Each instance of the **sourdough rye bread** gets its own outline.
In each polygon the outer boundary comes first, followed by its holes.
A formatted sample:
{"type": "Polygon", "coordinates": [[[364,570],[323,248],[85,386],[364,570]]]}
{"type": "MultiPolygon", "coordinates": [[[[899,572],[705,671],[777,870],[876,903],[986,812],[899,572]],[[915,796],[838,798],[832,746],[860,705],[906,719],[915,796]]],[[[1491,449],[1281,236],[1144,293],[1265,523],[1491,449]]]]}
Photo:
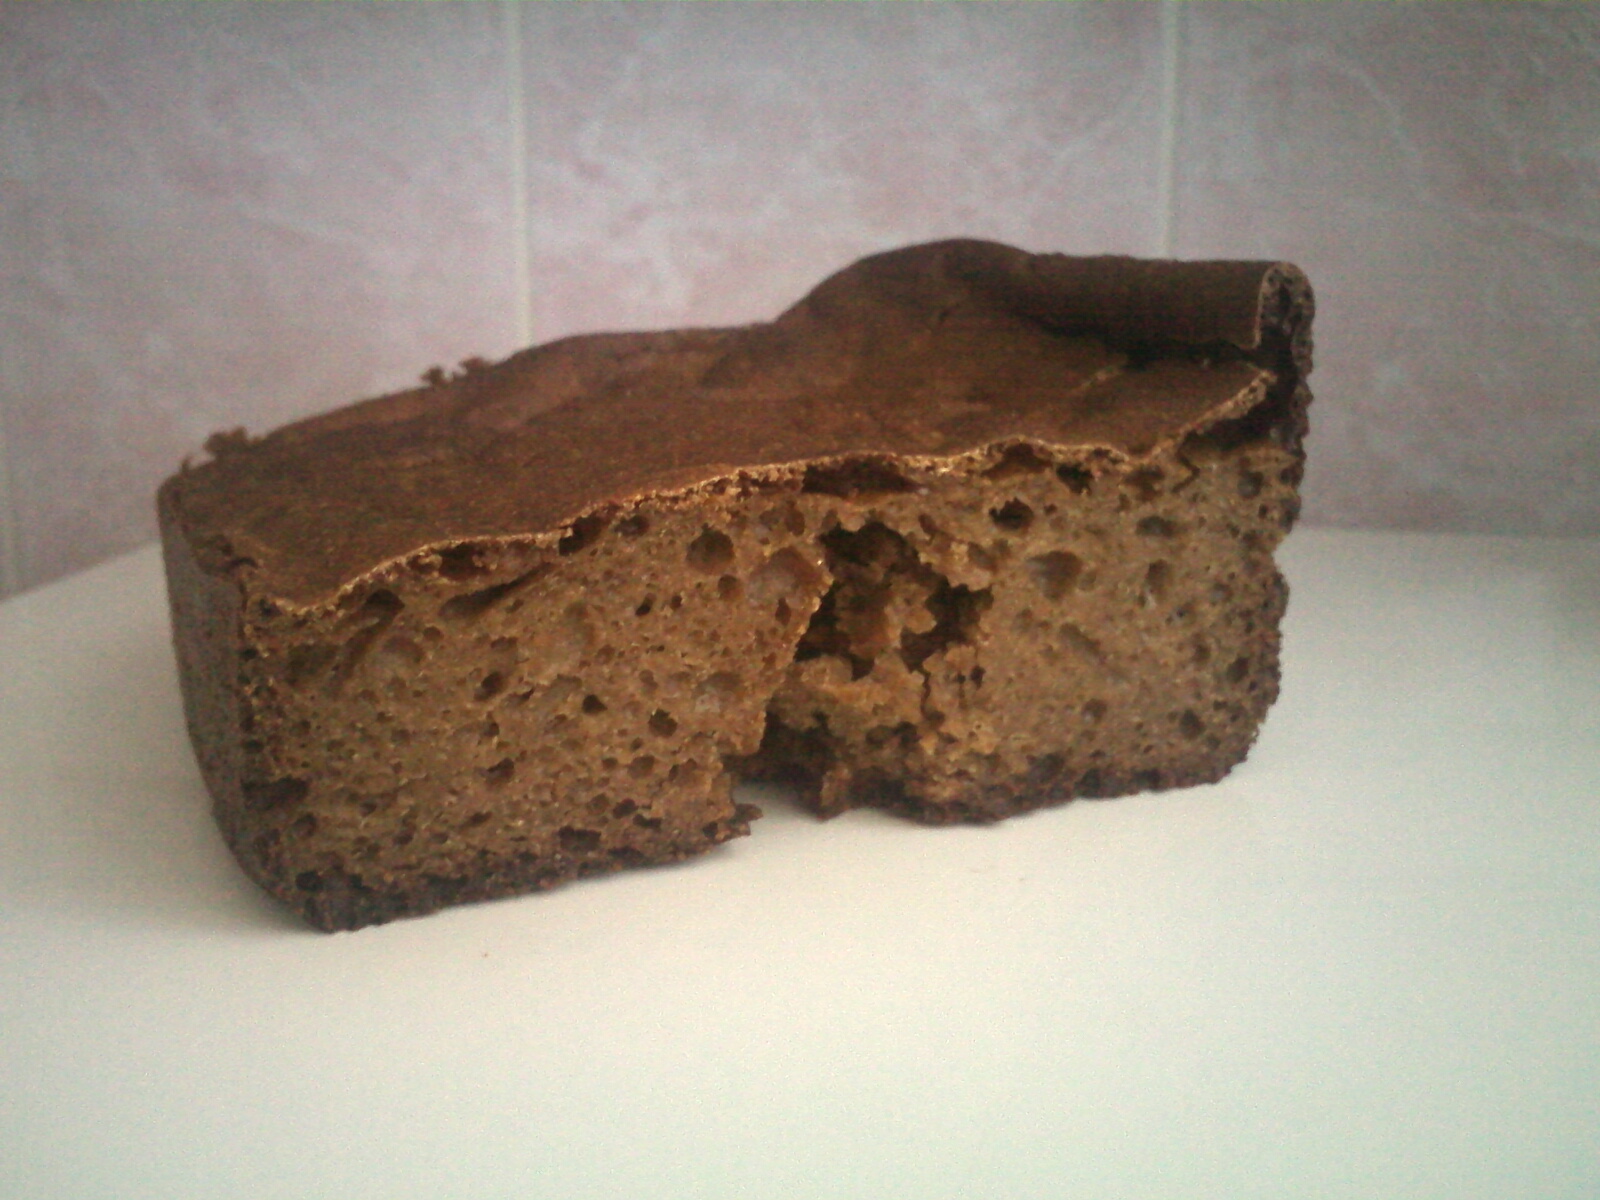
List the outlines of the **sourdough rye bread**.
{"type": "Polygon", "coordinates": [[[833,276],[773,322],[737,328],[573,337],[252,438],[213,437],[210,460],[168,479],[158,497],[177,653],[190,730],[223,834],[248,874],[317,927],[347,929],[622,867],[684,859],[745,831],[757,812],[731,798],[738,779],[789,778],[822,813],[876,804],[928,822],[985,821],[1068,799],[1216,781],[1244,757],[1278,688],[1279,625],[1287,593],[1271,554],[1297,514],[1310,359],[1311,288],[1288,264],[1035,256],[988,242],[950,241],[872,256],[833,276]]]}

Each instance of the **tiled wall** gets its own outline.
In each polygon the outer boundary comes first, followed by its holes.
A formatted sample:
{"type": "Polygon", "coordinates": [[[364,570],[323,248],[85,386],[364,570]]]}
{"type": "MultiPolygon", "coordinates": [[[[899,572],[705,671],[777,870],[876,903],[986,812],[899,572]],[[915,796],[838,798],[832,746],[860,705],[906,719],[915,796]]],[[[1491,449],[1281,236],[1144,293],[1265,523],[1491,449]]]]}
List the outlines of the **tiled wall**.
{"type": "Polygon", "coordinates": [[[1306,519],[1313,523],[1600,535],[1600,5],[1083,4],[104,4],[60,1],[0,5],[0,594],[38,584],[149,539],[153,487],[215,428],[255,429],[413,380],[424,368],[580,330],[744,321],[773,315],[828,271],[867,251],[953,234],[995,237],[1033,249],[1295,259],[1319,286],[1319,353],[1306,519]]]}

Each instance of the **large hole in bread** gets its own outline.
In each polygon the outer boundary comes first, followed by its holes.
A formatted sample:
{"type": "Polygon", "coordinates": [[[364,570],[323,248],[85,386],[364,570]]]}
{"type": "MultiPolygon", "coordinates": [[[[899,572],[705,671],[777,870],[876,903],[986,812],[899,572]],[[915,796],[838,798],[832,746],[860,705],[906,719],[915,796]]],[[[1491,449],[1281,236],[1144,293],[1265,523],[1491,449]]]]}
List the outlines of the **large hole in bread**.
{"type": "Polygon", "coordinates": [[[897,465],[884,458],[857,458],[834,464],[813,464],[806,469],[802,486],[802,492],[858,499],[865,497],[914,491],[916,486],[897,465]]]}
{"type": "Polygon", "coordinates": [[[890,773],[873,764],[913,753],[921,737],[942,718],[926,707],[927,678],[923,669],[934,656],[974,641],[983,615],[993,603],[992,590],[955,583],[922,560],[910,540],[881,521],[871,521],[857,529],[835,528],[820,538],[831,583],[797,644],[788,680],[769,706],[766,731],[757,755],[732,764],[739,773],[800,783],[819,812],[837,811],[839,797],[828,796],[830,782],[849,777],[855,787],[905,799],[890,773]],[[851,694],[856,683],[870,689],[867,696],[892,688],[907,696],[912,710],[922,709],[920,719],[858,728],[868,700],[851,694]]]}

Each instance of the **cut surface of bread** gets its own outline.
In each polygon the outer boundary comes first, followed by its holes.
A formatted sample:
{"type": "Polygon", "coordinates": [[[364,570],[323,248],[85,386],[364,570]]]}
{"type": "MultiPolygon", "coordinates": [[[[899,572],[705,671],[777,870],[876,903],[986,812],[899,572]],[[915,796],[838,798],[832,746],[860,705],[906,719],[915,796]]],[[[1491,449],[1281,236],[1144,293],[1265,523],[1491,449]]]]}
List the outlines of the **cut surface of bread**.
{"type": "Polygon", "coordinates": [[[1279,625],[1287,595],[1271,553],[1298,513],[1313,299],[1303,274],[1287,264],[1075,259],[962,240],[878,254],[838,273],[773,322],[741,328],[573,337],[253,438],[214,437],[211,460],[178,472],[159,497],[178,662],[191,734],[222,832],[249,875],[319,928],[346,929],[623,867],[681,860],[744,832],[757,812],[731,795],[739,779],[791,779],[821,813],[874,804],[929,822],[987,821],[1063,800],[1214,781],[1243,759],[1278,688],[1279,625]]]}

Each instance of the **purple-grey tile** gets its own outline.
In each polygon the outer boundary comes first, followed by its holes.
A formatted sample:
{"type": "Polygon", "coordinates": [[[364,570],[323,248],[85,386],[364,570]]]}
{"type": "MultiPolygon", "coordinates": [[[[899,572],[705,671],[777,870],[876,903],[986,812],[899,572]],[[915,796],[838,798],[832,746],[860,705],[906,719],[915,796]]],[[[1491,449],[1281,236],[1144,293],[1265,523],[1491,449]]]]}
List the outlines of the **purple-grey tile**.
{"type": "Polygon", "coordinates": [[[1184,257],[1282,257],[1306,267],[1319,291],[1317,367],[1306,512],[1309,520],[1334,524],[1557,534],[1600,534],[1600,194],[1600,11],[1591,5],[1439,5],[1181,5],[1182,47],[1176,210],[1177,252],[1184,257]]]}
{"type": "Polygon", "coordinates": [[[1159,13],[1149,5],[728,5],[635,4],[522,6],[533,319],[540,339],[590,329],[741,322],[774,316],[826,274],[863,254],[913,242],[953,236],[993,237],[1037,250],[1150,253],[1155,245],[1161,110],[1159,13]]]}
{"type": "Polygon", "coordinates": [[[17,582],[34,585],[141,542],[153,533],[152,494],[158,482],[215,429],[243,425],[258,431],[327,406],[405,384],[432,362],[510,350],[517,339],[509,67],[499,8],[467,5],[102,5],[71,2],[10,5],[0,11],[0,264],[0,383],[14,512],[17,582]]]}

